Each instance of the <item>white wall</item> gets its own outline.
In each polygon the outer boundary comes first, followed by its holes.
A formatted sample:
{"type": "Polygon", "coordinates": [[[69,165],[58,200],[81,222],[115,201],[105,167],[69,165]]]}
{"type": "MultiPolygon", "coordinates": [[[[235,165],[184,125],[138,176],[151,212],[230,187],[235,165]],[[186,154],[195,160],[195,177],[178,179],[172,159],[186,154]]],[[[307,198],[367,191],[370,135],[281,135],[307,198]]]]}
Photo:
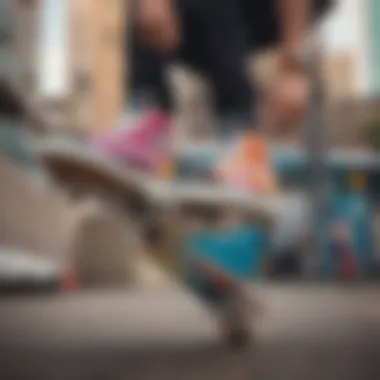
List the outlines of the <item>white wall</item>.
{"type": "Polygon", "coordinates": [[[366,0],[337,0],[337,4],[336,8],[327,19],[322,31],[322,38],[325,46],[328,52],[332,53],[343,50],[348,51],[354,59],[355,67],[355,72],[354,85],[358,95],[365,95],[369,93],[370,87],[369,44],[368,46],[367,17],[366,0]]]}
{"type": "Polygon", "coordinates": [[[38,57],[39,61],[37,77],[38,79],[38,92],[43,96],[59,97],[66,94],[69,90],[68,69],[68,40],[68,0],[41,0],[40,10],[39,45],[39,50],[38,57]]]}

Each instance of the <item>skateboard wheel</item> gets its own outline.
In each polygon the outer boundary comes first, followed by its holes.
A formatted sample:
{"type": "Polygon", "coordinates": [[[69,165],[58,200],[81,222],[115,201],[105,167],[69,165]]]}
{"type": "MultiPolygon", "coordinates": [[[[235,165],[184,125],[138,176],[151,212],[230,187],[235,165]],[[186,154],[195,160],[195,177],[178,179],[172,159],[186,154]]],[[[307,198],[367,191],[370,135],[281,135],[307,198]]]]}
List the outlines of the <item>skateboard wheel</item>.
{"type": "Polygon", "coordinates": [[[251,332],[246,329],[237,329],[228,333],[227,338],[227,342],[228,346],[234,349],[243,349],[249,346],[251,342],[251,332]]]}
{"type": "Polygon", "coordinates": [[[230,290],[235,288],[235,284],[233,280],[227,276],[222,274],[210,264],[201,260],[198,263],[198,267],[204,277],[210,281],[219,291],[224,291],[226,292],[230,290]]]}

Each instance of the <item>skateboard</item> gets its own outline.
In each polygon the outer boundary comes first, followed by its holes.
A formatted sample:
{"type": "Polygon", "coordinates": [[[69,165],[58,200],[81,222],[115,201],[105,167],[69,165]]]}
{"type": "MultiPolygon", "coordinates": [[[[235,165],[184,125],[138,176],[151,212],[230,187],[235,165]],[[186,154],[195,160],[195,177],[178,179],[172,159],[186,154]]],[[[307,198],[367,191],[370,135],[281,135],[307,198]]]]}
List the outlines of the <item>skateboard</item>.
{"type": "Polygon", "coordinates": [[[159,249],[175,257],[181,276],[192,291],[217,313],[220,323],[224,326],[231,323],[234,327],[226,337],[230,343],[239,345],[245,342],[248,335],[248,303],[243,291],[244,281],[250,279],[260,268],[259,258],[265,246],[261,225],[271,223],[272,212],[275,205],[272,198],[256,197],[227,189],[211,183],[204,184],[199,181],[162,180],[152,178],[134,169],[108,159],[84,147],[60,140],[49,140],[40,145],[40,152],[46,166],[54,178],[68,190],[73,197],[94,196],[100,198],[107,206],[116,207],[139,226],[139,232],[146,236],[155,229],[160,238],[159,249]]]}
{"type": "Polygon", "coordinates": [[[276,206],[273,198],[257,197],[222,188],[218,185],[209,183],[205,184],[198,180],[170,181],[153,178],[135,169],[113,161],[97,153],[79,142],[74,142],[58,138],[48,138],[40,141],[37,149],[45,166],[55,181],[61,186],[73,197],[93,196],[119,211],[127,213],[138,221],[140,225],[149,224],[150,217],[162,215],[164,210],[171,215],[175,214],[182,219],[200,219],[207,224],[222,224],[232,217],[247,221],[258,219],[268,221],[273,210],[276,206]]]}

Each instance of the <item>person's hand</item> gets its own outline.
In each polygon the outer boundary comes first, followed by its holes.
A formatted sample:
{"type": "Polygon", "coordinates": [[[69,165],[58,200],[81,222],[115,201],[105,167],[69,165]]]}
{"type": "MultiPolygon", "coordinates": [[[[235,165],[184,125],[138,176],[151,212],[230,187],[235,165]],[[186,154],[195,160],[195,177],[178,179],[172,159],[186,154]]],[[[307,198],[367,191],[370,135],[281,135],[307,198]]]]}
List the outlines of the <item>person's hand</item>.
{"type": "Polygon", "coordinates": [[[286,133],[297,127],[302,121],[305,116],[308,102],[309,86],[309,81],[305,73],[301,70],[295,67],[283,63],[280,58],[274,78],[273,82],[267,93],[267,97],[264,104],[265,110],[264,110],[266,121],[277,129],[280,133],[286,133]]]}
{"type": "Polygon", "coordinates": [[[143,41],[161,53],[171,53],[178,47],[180,40],[180,31],[179,22],[175,8],[173,7],[172,0],[138,0],[138,25],[143,41]]]}

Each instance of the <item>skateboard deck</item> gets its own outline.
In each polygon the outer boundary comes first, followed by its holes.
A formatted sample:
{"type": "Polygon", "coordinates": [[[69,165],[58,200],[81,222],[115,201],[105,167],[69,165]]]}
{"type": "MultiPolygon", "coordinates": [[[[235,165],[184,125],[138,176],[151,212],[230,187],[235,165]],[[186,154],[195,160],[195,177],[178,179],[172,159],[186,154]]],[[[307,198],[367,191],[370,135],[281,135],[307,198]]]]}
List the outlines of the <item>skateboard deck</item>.
{"type": "Polygon", "coordinates": [[[111,200],[116,198],[129,205],[141,204],[136,215],[142,221],[141,225],[146,225],[147,218],[140,215],[155,209],[161,217],[155,221],[168,242],[160,249],[175,258],[180,267],[180,275],[194,293],[210,306],[216,306],[222,314],[231,301],[230,297],[236,297],[235,292],[239,295],[242,291],[243,281],[249,278],[259,265],[257,258],[261,255],[257,230],[252,222],[259,214],[271,220],[276,205],[273,199],[253,196],[221,187],[216,184],[203,184],[199,182],[167,181],[152,178],[136,170],[117,163],[97,154],[86,148],[61,141],[50,141],[39,147],[47,167],[55,178],[63,183],[80,187],[80,191],[100,194],[111,200]],[[240,256],[244,258],[243,263],[232,259],[240,256]],[[246,269],[247,263],[251,270],[246,269]]]}
{"type": "Polygon", "coordinates": [[[138,203],[147,203],[149,195],[145,192],[147,188],[144,184],[146,180],[141,173],[130,168],[125,168],[125,170],[120,170],[120,165],[116,164],[86,147],[86,144],[82,144],[61,139],[48,139],[41,142],[38,149],[46,166],[53,177],[66,187],[75,192],[84,193],[93,193],[109,197],[123,199],[127,201],[131,204],[138,203]]]}
{"type": "Polygon", "coordinates": [[[64,183],[81,188],[85,191],[103,191],[116,197],[127,198],[142,198],[154,204],[173,205],[183,208],[194,208],[216,210],[233,208],[242,212],[249,213],[258,212],[269,215],[276,209],[276,199],[272,197],[258,196],[222,187],[217,184],[209,183],[205,184],[200,181],[165,180],[154,178],[135,169],[109,159],[85,146],[60,139],[48,139],[39,144],[39,150],[46,165],[53,177],[64,183]]]}
{"type": "Polygon", "coordinates": [[[231,254],[228,250],[242,250],[247,257],[251,254],[249,250],[252,245],[257,244],[258,234],[254,227],[258,220],[270,223],[276,208],[276,200],[272,197],[260,197],[230,189],[211,183],[204,184],[199,181],[162,180],[148,176],[135,169],[109,159],[80,144],[57,139],[43,141],[39,148],[40,152],[47,167],[55,178],[69,188],[73,188],[79,192],[104,197],[106,201],[115,202],[131,214],[131,210],[145,228],[154,213],[160,219],[154,219],[161,233],[168,237],[174,256],[186,251],[198,250],[189,254],[197,254],[203,262],[211,262],[225,276],[240,276],[248,274],[242,267],[230,270],[233,264],[229,258],[231,254]],[[209,252],[203,252],[203,248],[209,252]]]}

